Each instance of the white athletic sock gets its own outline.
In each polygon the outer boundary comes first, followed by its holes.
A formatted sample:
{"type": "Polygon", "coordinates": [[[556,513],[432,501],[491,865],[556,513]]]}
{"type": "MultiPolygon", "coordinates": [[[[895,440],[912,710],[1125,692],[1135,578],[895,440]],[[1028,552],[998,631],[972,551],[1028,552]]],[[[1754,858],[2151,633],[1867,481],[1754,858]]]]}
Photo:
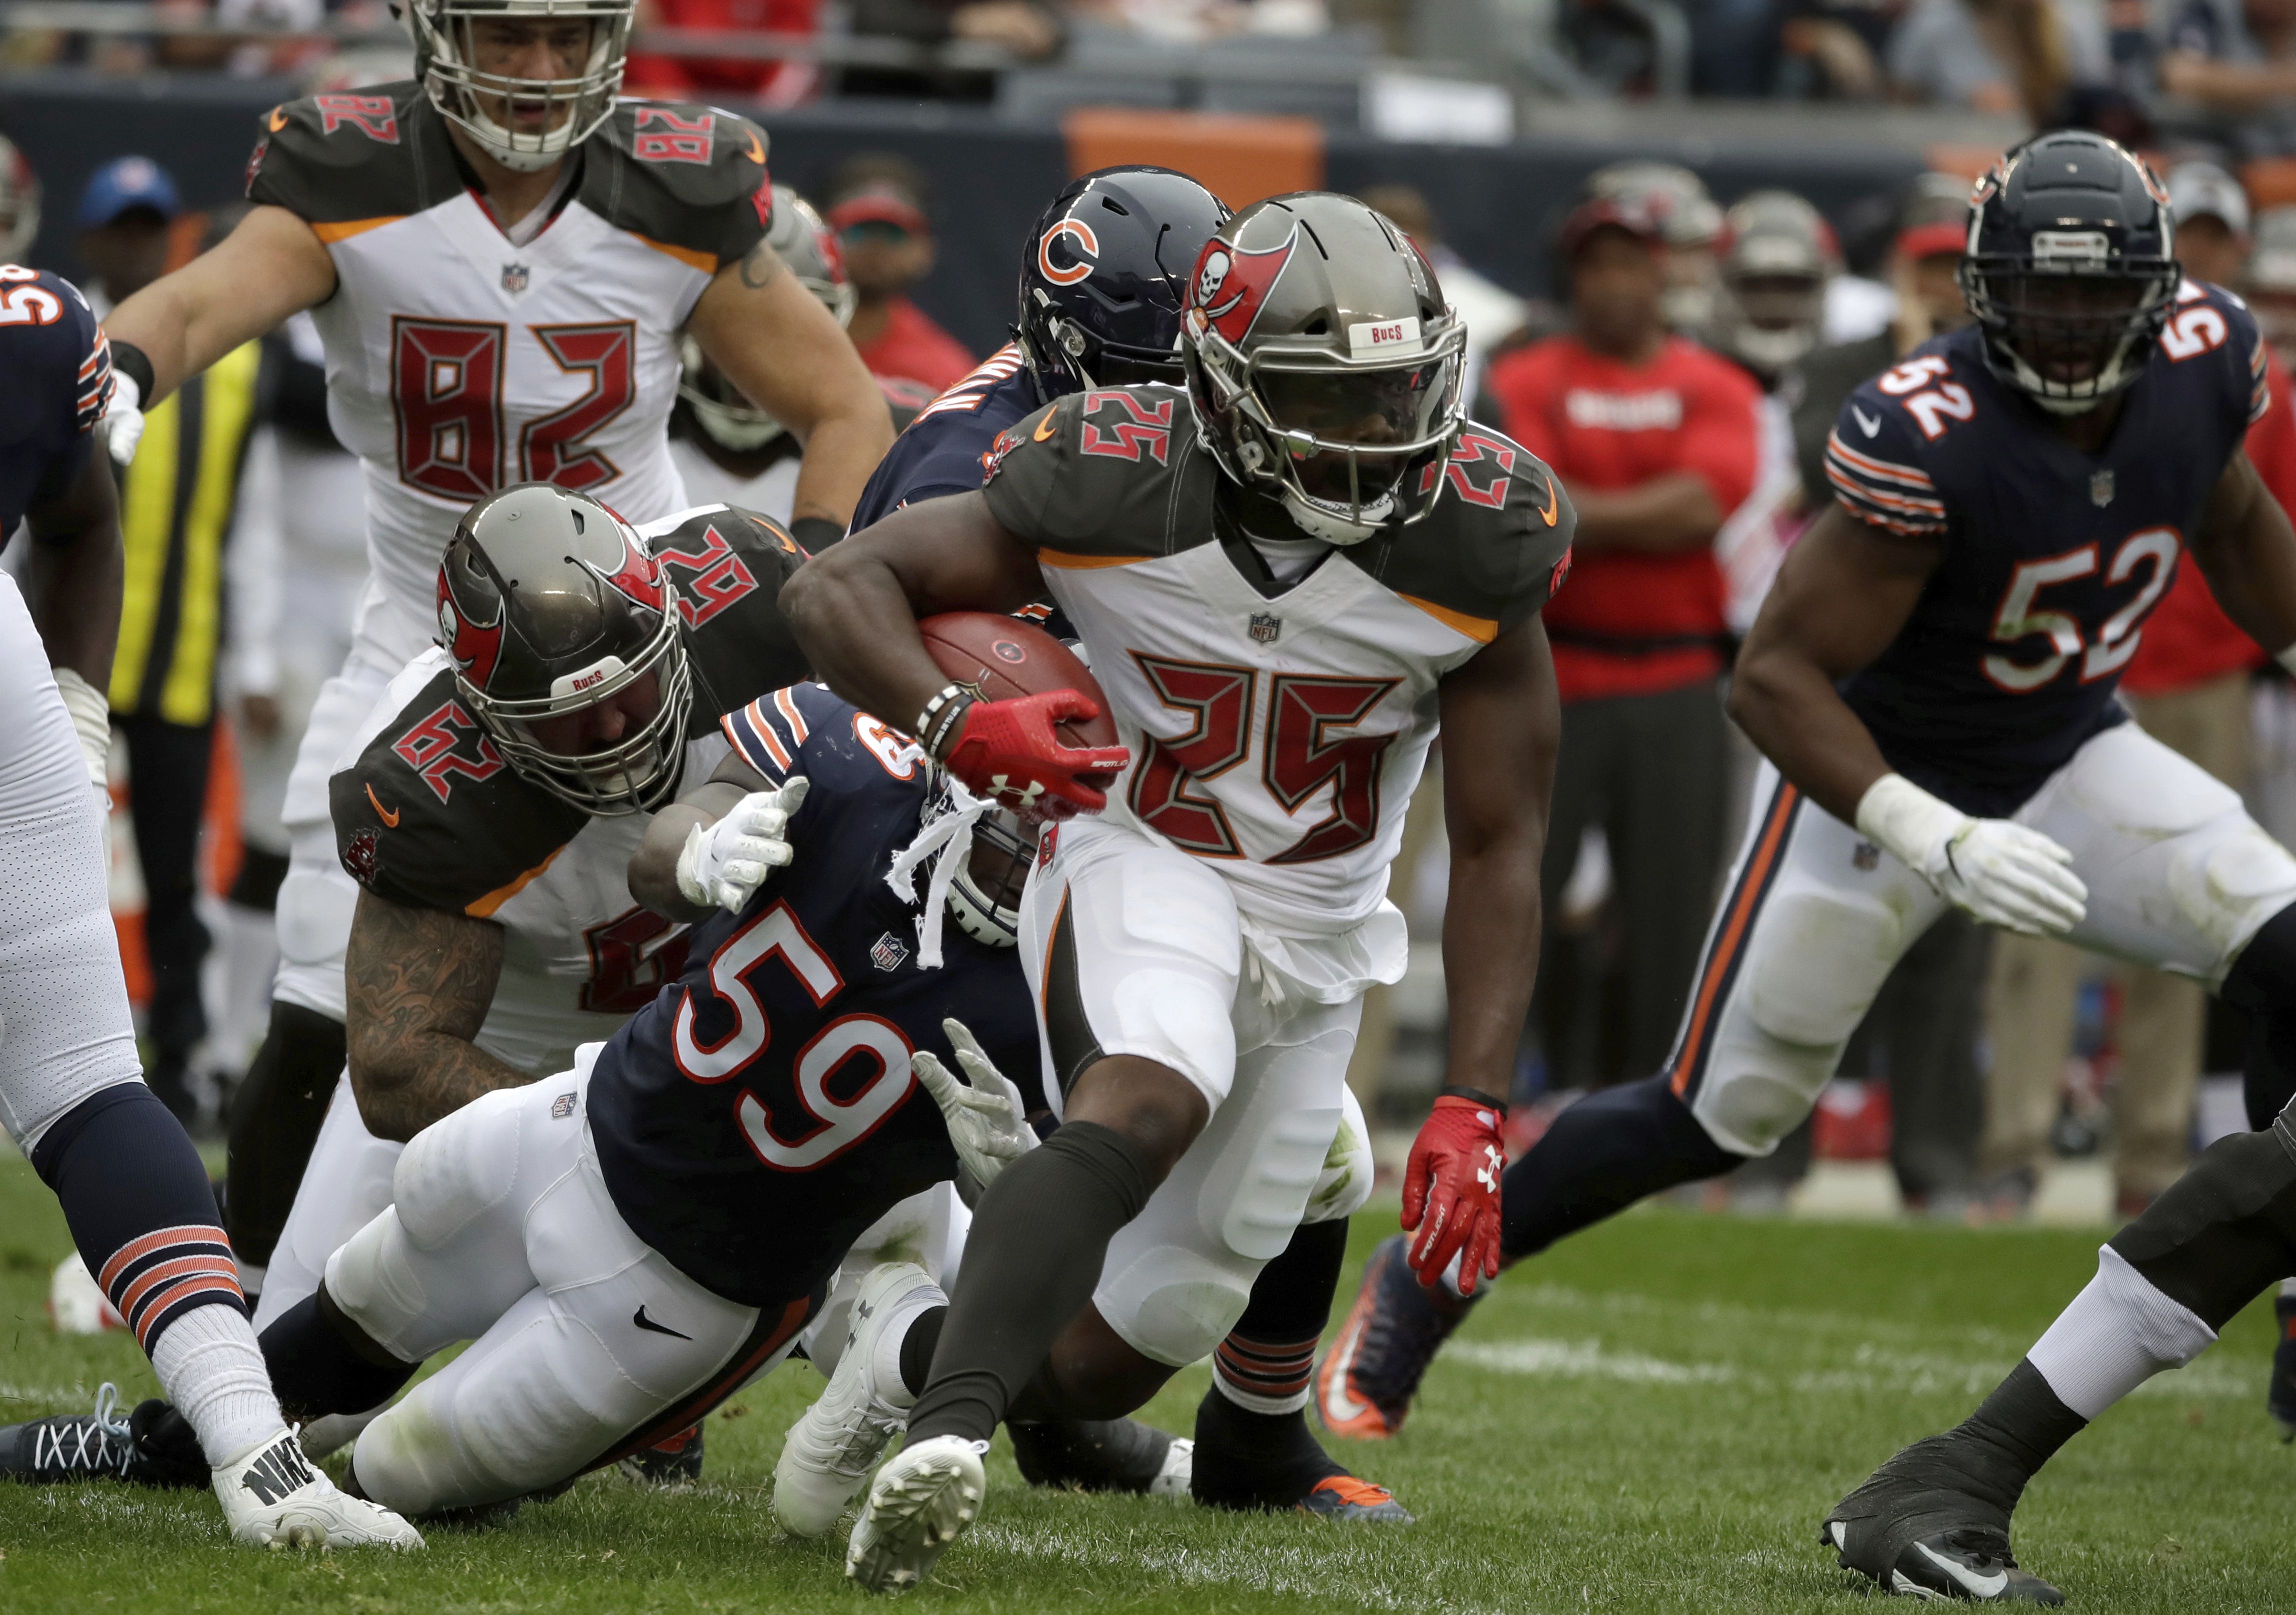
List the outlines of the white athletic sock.
{"type": "Polygon", "coordinates": [[[877,1335],[870,1366],[874,1391],[894,1408],[905,1410],[913,1406],[918,1393],[908,1390],[901,1373],[901,1348],[910,1328],[926,1310],[948,1305],[947,1295],[937,1286],[921,1285],[905,1293],[895,1304],[892,1314],[877,1335]]]}
{"type": "Polygon", "coordinates": [[[2277,1292],[2282,1299],[2296,1299],[2296,1276],[2282,1281],[2277,1292]]]}
{"type": "Polygon", "coordinates": [[[248,1320],[233,1306],[217,1304],[197,1307],[173,1322],[152,1349],[152,1360],[165,1393],[193,1426],[211,1466],[226,1465],[286,1426],[258,1345],[248,1320]]]}
{"type": "Polygon", "coordinates": [[[2052,1324],[2027,1355],[2062,1403],[2084,1419],[2092,1420],[2155,1373],[2185,1365],[2218,1339],[2198,1316],[2161,1292],[2109,1245],[2101,1248],[2098,1273],[2052,1324]]]}

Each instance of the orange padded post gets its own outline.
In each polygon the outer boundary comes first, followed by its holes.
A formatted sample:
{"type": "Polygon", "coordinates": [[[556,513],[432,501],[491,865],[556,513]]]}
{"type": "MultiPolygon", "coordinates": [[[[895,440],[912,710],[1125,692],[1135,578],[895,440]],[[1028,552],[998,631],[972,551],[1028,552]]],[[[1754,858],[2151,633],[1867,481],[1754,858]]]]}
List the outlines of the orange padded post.
{"type": "Polygon", "coordinates": [[[1324,178],[1324,139],[1322,125],[1313,119],[1199,113],[1112,108],[1078,108],[1064,116],[1062,126],[1072,176],[1121,163],[1160,164],[1191,175],[1234,209],[1273,194],[1320,188],[1324,178]]]}

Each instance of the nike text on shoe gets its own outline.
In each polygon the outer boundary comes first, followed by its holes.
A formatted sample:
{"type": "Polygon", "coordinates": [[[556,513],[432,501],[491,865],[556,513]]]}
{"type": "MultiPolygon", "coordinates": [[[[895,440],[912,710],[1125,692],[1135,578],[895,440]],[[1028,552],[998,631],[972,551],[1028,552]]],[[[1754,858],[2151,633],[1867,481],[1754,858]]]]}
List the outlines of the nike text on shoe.
{"type": "Polygon", "coordinates": [[[917,1585],[955,1539],[976,1520],[985,1488],[984,1458],[988,1443],[944,1435],[908,1446],[879,1470],[847,1548],[847,1576],[869,1590],[890,1595],[917,1585]]]}
{"type": "Polygon", "coordinates": [[[896,1317],[914,1317],[920,1308],[946,1299],[925,1269],[913,1263],[889,1263],[866,1275],[853,1307],[847,1341],[826,1390],[788,1431],[776,1470],[772,1507],[775,1522],[792,1536],[816,1537],[828,1531],[863,1488],[891,1440],[904,1430],[913,1398],[898,1381],[898,1372],[881,1373],[879,1338],[896,1317]]]}
{"type": "Polygon", "coordinates": [[[1439,1286],[1432,1290],[1420,1283],[1406,1260],[1406,1241],[1396,1234],[1377,1246],[1367,1264],[1363,1283],[1334,1342],[1316,1370],[1313,1398],[1321,1422],[1333,1434],[1358,1439],[1385,1439],[1399,1432],[1423,1374],[1440,1347],[1474,1303],[1439,1286]]]}
{"type": "Polygon", "coordinates": [[[109,1477],[157,1488],[201,1487],[209,1484],[209,1467],[191,1428],[172,1406],[157,1398],[147,1400],[124,1420],[119,1415],[117,1386],[108,1382],[100,1387],[94,1412],[86,1415],[57,1415],[0,1428],[0,1477],[20,1483],[48,1484],[109,1477]]]}
{"type": "Polygon", "coordinates": [[[213,1486],[234,1537],[241,1542],[275,1548],[332,1548],[372,1545],[406,1549],[423,1546],[422,1536],[400,1516],[369,1501],[347,1496],[306,1458],[294,1433],[284,1429],[213,1472],[213,1486]]]}
{"type": "Polygon", "coordinates": [[[1929,1438],[1901,1451],[1833,1509],[1821,1527],[1821,1541],[1837,1551],[1841,1566],[1867,1577],[1888,1593],[1925,1598],[2060,1605],[2064,1597],[2054,1586],[2019,1568],[2010,1550],[2008,1508],[1979,1494],[1956,1470],[1965,1455],[1950,1436],[1929,1438]]]}

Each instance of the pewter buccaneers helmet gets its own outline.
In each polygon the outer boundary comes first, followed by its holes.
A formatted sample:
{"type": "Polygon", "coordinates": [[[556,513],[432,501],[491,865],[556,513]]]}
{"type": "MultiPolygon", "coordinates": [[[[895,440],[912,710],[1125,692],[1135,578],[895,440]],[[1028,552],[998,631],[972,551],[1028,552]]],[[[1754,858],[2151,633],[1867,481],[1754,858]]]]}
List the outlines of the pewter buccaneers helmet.
{"type": "Polygon", "coordinates": [[[1439,472],[1462,424],[1461,371],[1466,328],[1445,300],[1427,260],[1393,223],[1352,197],[1309,192],[1268,199],[1243,209],[1211,235],[1197,262],[1181,321],[1187,382],[1207,444],[1228,477],[1280,501],[1301,530],[1333,544],[1351,544],[1425,517],[1446,484],[1439,472]]]}
{"type": "Polygon", "coordinates": [[[446,553],[439,574],[438,641],[454,660],[460,696],[508,764],[529,782],[589,815],[608,816],[654,809],[676,788],[693,688],[672,585],[633,529],[603,504],[548,483],[529,482],[507,488],[470,507],[446,553]],[[580,713],[651,679],[658,694],[653,712],[610,746],[576,755],[552,750],[537,738],[533,725],[580,713]]]}
{"type": "MultiPolygon", "coordinates": [[[[767,243],[801,285],[830,311],[841,328],[849,325],[857,300],[834,237],[812,205],[792,188],[777,183],[773,188],[773,214],[767,243]]],[[[713,440],[735,452],[758,450],[784,434],[786,426],[751,402],[703,355],[699,344],[689,335],[682,342],[683,375],[679,390],[699,425],[713,440]]]]}
{"type": "Polygon", "coordinates": [[[636,0],[396,0],[416,51],[418,73],[432,102],[445,117],[463,128],[494,159],[513,170],[532,171],[547,168],[594,132],[610,116],[621,85],[636,0]],[[590,28],[589,49],[582,73],[570,78],[529,78],[486,73],[476,65],[472,26],[482,21],[548,22],[557,20],[585,21],[590,28]],[[485,110],[485,97],[545,110],[542,127],[530,132],[506,127],[485,110]]]}

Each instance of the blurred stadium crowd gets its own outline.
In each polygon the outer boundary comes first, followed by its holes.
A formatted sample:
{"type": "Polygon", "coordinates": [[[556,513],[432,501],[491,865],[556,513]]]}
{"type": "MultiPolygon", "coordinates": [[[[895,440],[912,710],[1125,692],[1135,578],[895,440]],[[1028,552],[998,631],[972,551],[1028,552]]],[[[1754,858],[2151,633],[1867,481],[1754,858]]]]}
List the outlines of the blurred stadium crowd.
{"type": "MultiPolygon", "coordinates": [[[[1474,415],[1528,445],[1562,475],[1580,517],[1577,566],[1547,613],[1566,716],[1545,875],[1549,939],[1517,1074],[1516,1151],[1573,1094],[1659,1070],[1679,1019],[1754,763],[1720,704],[1731,654],[1790,545],[1828,499],[1824,440],[1853,386],[1966,316],[1956,283],[1970,174],[1931,171],[1827,217],[1783,189],[1718,201],[1689,168],[1639,160],[1604,167],[1554,208],[1553,300],[1525,300],[1499,283],[1527,277],[1463,260],[1419,191],[1386,184],[1365,196],[1422,243],[1469,324],[1474,415]]],[[[117,732],[115,893],[152,1085],[182,1117],[212,1134],[263,1031],[277,947],[271,911],[287,863],[280,802],[310,700],[343,656],[365,570],[361,471],[330,433],[317,333],[305,315],[188,386],[127,477],[127,599],[110,696],[117,732]]],[[[2276,358],[2271,410],[2251,431],[2249,453],[2282,503],[2296,499],[2296,445],[2285,370],[2296,358],[2296,4],[2287,0],[2199,0],[2165,22],[2132,0],[2091,13],[2073,0],[1691,0],[1686,21],[1704,89],[1721,94],[1939,99],[2043,122],[2068,113],[2159,143],[2186,273],[2234,288],[2255,307],[2276,358]]],[[[2059,944],[1988,932],[1956,913],[1929,934],[1892,977],[1812,1125],[1705,1197],[1750,1209],[1780,1204],[1817,1155],[1887,1159],[1908,1209],[1972,1219],[2023,1213],[2054,1157],[2103,1154],[2124,1216],[2173,1182],[2196,1144],[2240,1127],[2238,1012],[2172,979],[2103,965],[2059,944]]],[[[819,188],[817,291],[896,399],[919,408],[982,360],[911,299],[961,211],[900,155],[857,151],[819,188]]],[[[2123,690],[2142,725],[2242,791],[2267,830],[2296,842],[2296,690],[2220,612],[2190,567],[2147,624],[2123,690]]],[[[1057,6],[1040,0],[863,0],[840,16],[813,0],[653,0],[650,25],[801,37],[828,27],[1050,54],[1089,28],[1211,35],[1376,25],[1382,49],[1410,49],[1409,19],[1302,0],[1057,6]]],[[[390,24],[372,0],[189,0],[119,13],[175,31],[88,29],[86,5],[9,11],[13,65],[72,60],[97,71],[287,70],[349,86],[401,72],[362,43],[390,24]]],[[[0,152],[0,257],[25,258],[48,208],[50,246],[68,239],[100,313],[229,229],[234,208],[193,211],[160,152],[117,157],[73,195],[52,195],[12,145],[0,152]]],[[[1423,938],[1410,979],[1371,998],[1351,1081],[1377,1115],[1415,1120],[1440,1070],[1439,914],[1445,857],[1436,789],[1422,789],[1394,887],[1423,938]]],[[[785,515],[795,461],[692,348],[673,436],[689,489],[785,515]]],[[[800,52],[782,61],[634,53],[632,91],[791,101],[835,93],[969,93],[938,67],[902,82],[800,52]]],[[[1668,0],[1567,0],[1551,27],[1598,78],[1606,16],[1648,22],[1668,0]]]]}

